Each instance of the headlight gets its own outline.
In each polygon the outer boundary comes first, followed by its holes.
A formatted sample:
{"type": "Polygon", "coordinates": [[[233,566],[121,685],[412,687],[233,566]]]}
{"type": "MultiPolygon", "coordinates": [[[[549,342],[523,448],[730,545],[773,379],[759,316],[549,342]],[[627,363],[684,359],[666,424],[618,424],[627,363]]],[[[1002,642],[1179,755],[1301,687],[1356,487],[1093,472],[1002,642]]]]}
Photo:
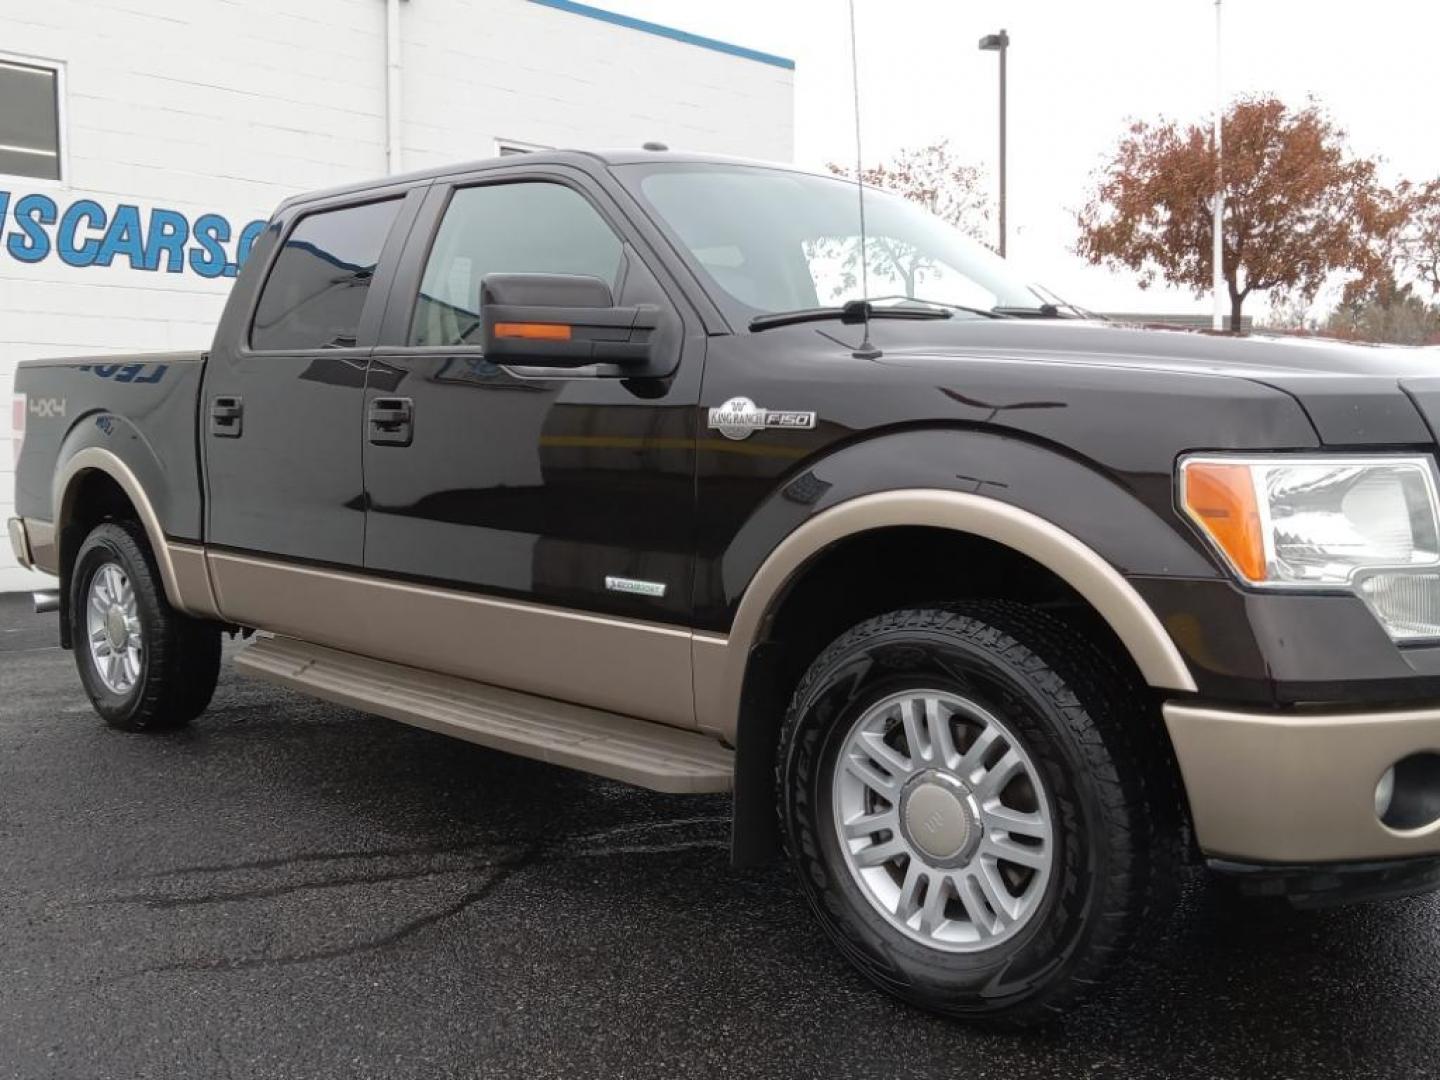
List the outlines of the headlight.
{"type": "Polygon", "coordinates": [[[1246,584],[1263,588],[1348,589],[1361,597],[1395,640],[1440,637],[1440,507],[1433,463],[1422,457],[1317,458],[1282,457],[1252,458],[1193,456],[1180,463],[1180,504],[1195,521],[1246,584]]]}

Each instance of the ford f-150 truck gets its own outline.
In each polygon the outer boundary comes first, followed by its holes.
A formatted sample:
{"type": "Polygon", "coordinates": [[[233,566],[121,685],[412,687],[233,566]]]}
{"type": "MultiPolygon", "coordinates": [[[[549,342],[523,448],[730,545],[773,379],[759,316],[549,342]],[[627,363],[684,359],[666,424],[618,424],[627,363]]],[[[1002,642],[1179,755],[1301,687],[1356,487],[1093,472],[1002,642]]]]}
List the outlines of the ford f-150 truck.
{"type": "Polygon", "coordinates": [[[733,160],[639,151],[546,153],[447,168],[290,199],[277,210],[236,282],[209,352],[25,362],[18,370],[17,556],[59,578],[60,635],[99,714],[116,728],[154,732],[191,722],[211,699],[225,632],[254,633],[237,667],[296,690],[511,752],[669,792],[734,792],[733,857],[742,865],[786,852],[820,923],[860,972],[902,998],[953,1016],[1031,1023],[1071,1007],[1161,921],[1177,879],[1199,867],[1301,904],[1414,893],[1435,887],[1440,839],[1440,374],[1419,352],[1116,326],[1068,308],[916,205],[870,190],[837,179],[733,160]]]}

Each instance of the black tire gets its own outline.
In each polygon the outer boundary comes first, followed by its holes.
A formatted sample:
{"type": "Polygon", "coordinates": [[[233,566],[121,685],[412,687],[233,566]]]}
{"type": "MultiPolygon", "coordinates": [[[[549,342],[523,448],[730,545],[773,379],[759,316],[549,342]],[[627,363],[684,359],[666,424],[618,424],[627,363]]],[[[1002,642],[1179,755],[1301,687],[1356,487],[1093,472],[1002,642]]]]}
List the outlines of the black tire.
{"type": "Polygon", "coordinates": [[[170,607],[144,533],[134,522],[114,521],[98,524],[83,541],[70,574],[69,613],[73,649],[80,678],[95,709],[107,724],[120,730],[153,732],[178,728],[187,724],[207,708],[217,682],[221,656],[220,627],[187,616],[170,607]],[[111,688],[100,672],[90,647],[87,612],[91,583],[103,567],[117,564],[133,590],[142,639],[138,678],[122,693],[111,688]]]}
{"type": "Polygon", "coordinates": [[[776,775],[782,834],[802,887],[822,925],[846,957],[869,979],[896,996],[941,1015],[1021,1026],[1046,1021],[1075,1007],[1091,987],[1112,975],[1141,930],[1161,927],[1174,897],[1182,822],[1173,768],[1146,689],[1063,623],[1033,609],[1005,601],[978,602],[895,612],[868,620],[843,635],[816,659],[796,689],[781,731],[776,775]],[[856,719],[884,696],[922,687],[960,694],[980,704],[1009,728],[1029,755],[1051,799],[1054,841],[1051,869],[1028,922],[983,952],[951,952],[906,936],[867,899],[842,856],[830,798],[837,757],[856,719]]]}

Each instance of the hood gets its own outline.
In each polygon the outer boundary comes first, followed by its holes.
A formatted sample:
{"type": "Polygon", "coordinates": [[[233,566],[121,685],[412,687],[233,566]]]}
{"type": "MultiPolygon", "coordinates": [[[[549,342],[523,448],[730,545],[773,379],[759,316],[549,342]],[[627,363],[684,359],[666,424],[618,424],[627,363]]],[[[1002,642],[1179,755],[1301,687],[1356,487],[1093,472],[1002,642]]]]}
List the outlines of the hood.
{"type": "Polygon", "coordinates": [[[1241,378],[1275,388],[1295,398],[1309,417],[1323,443],[1336,446],[1431,445],[1440,426],[1440,350],[1354,344],[1327,339],[1253,335],[1239,337],[1192,330],[1155,328],[1080,320],[955,320],[943,322],[888,323],[874,336],[889,357],[962,359],[968,356],[1054,362],[1058,360],[1107,367],[1241,378]],[[889,334],[890,327],[905,327],[899,334],[889,334]]]}
{"type": "Polygon", "coordinates": [[[985,320],[956,319],[941,322],[873,323],[875,330],[903,325],[911,331],[894,348],[897,353],[968,354],[1044,359],[1068,358],[1080,362],[1259,378],[1274,376],[1378,376],[1396,378],[1440,373],[1440,350],[1346,343],[1331,339],[1257,335],[1235,336],[1200,331],[1067,319],[1025,319],[985,320]]]}

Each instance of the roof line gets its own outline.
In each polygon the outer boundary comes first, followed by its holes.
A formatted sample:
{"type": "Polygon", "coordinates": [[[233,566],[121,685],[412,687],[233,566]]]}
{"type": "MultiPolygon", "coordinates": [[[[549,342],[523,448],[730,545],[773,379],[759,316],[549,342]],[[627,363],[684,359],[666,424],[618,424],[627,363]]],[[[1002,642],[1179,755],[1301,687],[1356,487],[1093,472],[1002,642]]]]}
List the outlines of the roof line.
{"type": "Polygon", "coordinates": [[[543,6],[707,49],[793,71],[796,62],[792,59],[751,49],[724,41],[690,33],[682,30],[569,0],[530,0],[543,6]]]}

